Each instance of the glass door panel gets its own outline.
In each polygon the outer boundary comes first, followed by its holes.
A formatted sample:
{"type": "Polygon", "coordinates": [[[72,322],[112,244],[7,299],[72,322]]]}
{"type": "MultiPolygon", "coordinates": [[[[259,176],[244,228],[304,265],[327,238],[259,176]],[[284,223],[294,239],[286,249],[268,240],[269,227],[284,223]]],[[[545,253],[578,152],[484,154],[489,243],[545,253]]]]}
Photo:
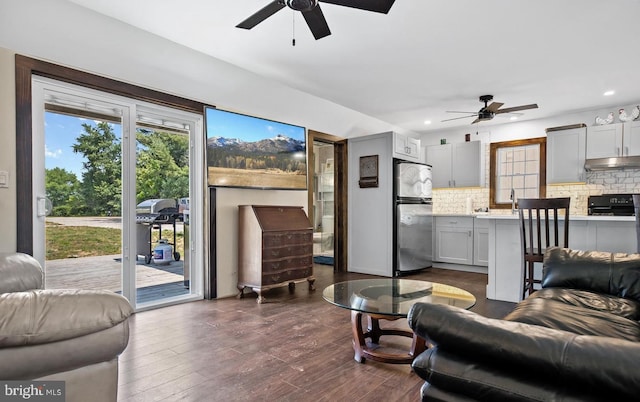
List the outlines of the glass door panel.
{"type": "Polygon", "coordinates": [[[334,209],[334,174],[335,170],[334,161],[334,144],[326,143],[319,141],[314,141],[313,145],[314,167],[315,172],[314,179],[314,262],[326,265],[334,265],[334,209]]]}
{"type": "Polygon", "coordinates": [[[190,125],[159,110],[139,110],[136,131],[136,225],[137,253],[135,283],[137,304],[159,303],[166,300],[191,294],[190,281],[190,251],[188,245],[189,238],[190,188],[190,125]]]}
{"type": "MultiPolygon", "coordinates": [[[[44,263],[46,288],[101,289],[122,293],[122,188],[121,184],[122,164],[122,126],[120,117],[88,112],[85,108],[75,107],[72,102],[58,99],[45,105],[44,120],[44,149],[40,159],[44,161],[44,188],[45,198],[39,197],[38,203],[46,205],[45,211],[37,211],[38,219],[44,219],[44,263]]],[[[94,109],[104,105],[95,104],[94,109]]],[[[106,108],[112,111],[118,108],[106,108]]]]}

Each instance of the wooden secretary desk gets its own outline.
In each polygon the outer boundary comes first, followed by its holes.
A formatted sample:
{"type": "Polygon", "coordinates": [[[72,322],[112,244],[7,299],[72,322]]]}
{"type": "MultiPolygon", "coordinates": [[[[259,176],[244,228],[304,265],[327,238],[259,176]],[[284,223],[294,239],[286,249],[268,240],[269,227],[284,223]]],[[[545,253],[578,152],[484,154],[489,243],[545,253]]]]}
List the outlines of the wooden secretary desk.
{"type": "Polygon", "coordinates": [[[257,302],[262,303],[265,299],[262,293],[272,288],[288,285],[290,290],[294,291],[296,282],[308,281],[310,290],[314,290],[313,263],[313,230],[308,218],[301,206],[277,206],[239,205],[238,280],[239,298],[243,297],[245,288],[249,287],[258,294],[257,302]]]}

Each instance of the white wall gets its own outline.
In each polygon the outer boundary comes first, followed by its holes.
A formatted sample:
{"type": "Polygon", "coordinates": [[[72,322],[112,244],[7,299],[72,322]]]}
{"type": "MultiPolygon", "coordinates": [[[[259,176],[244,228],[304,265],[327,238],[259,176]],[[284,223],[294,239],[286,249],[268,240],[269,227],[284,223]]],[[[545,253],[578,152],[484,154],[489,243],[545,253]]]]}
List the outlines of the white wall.
{"type": "Polygon", "coordinates": [[[0,48],[0,171],[9,171],[9,188],[0,188],[0,211],[6,211],[3,218],[2,227],[0,231],[0,252],[7,251],[15,251],[17,247],[16,233],[16,170],[15,156],[16,152],[15,121],[15,72],[12,52],[0,48]]]}
{"type": "Polygon", "coordinates": [[[284,205],[296,205],[305,206],[305,211],[308,215],[307,204],[307,193],[303,191],[271,191],[225,188],[217,188],[216,193],[217,202],[216,206],[217,242],[218,256],[217,260],[218,298],[238,293],[237,286],[238,250],[237,246],[238,232],[238,205],[248,205],[252,204],[265,205],[279,204],[284,205]]]}
{"type": "MultiPolygon", "coordinates": [[[[62,0],[2,0],[0,15],[0,49],[0,98],[0,170],[9,170],[12,179],[10,189],[0,189],[0,206],[4,214],[0,238],[0,251],[16,251],[15,113],[14,52],[149,88],[214,105],[222,109],[232,110],[307,127],[314,130],[344,137],[350,137],[385,131],[406,131],[379,120],[265,79],[226,63],[62,0]]],[[[218,253],[217,257],[219,281],[218,292],[219,297],[235,294],[237,250],[237,204],[263,204],[308,205],[305,191],[270,191],[221,189],[218,194],[218,253]]]]}
{"type": "Polygon", "coordinates": [[[349,272],[355,272],[385,276],[393,276],[393,204],[392,200],[393,184],[393,176],[392,155],[393,139],[392,134],[388,133],[355,139],[349,142],[348,214],[349,218],[348,231],[348,268],[349,272]],[[379,155],[379,186],[372,188],[360,188],[358,183],[359,179],[359,157],[368,155],[379,155]]]}

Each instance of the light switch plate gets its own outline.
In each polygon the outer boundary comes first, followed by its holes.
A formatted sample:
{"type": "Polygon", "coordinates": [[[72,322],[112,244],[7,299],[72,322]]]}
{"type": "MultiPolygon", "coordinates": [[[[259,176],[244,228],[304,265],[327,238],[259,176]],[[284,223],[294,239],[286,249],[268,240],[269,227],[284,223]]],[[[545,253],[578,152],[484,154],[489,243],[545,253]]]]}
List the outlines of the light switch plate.
{"type": "Polygon", "coordinates": [[[0,188],[8,188],[9,186],[9,172],[7,171],[0,171],[0,188]]]}

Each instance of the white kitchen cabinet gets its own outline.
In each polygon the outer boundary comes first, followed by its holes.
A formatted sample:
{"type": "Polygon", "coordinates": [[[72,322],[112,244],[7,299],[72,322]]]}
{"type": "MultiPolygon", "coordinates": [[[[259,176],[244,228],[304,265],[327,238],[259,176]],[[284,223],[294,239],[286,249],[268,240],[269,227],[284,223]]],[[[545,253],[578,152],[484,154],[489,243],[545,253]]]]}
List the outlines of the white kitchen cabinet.
{"type": "MultiPolygon", "coordinates": [[[[586,249],[612,252],[633,253],[637,252],[637,246],[635,226],[627,222],[605,221],[594,223],[590,221],[587,227],[587,236],[586,234],[587,245],[586,249]]],[[[573,223],[570,223],[570,228],[573,229],[573,223]]]]}
{"type": "Polygon", "coordinates": [[[473,265],[473,245],[474,241],[473,234],[474,228],[473,223],[474,217],[437,216],[435,219],[435,244],[434,261],[441,262],[469,265],[473,265]]]}
{"type": "Polygon", "coordinates": [[[489,222],[485,219],[474,219],[473,259],[473,265],[484,266],[488,266],[489,242],[489,222]]]}
{"type": "MultiPolygon", "coordinates": [[[[487,299],[515,302],[520,301],[522,296],[522,255],[519,230],[519,220],[517,215],[499,216],[478,217],[477,220],[487,220],[489,224],[489,257],[487,295],[487,299]]],[[[608,217],[577,216],[570,218],[569,248],[576,250],[596,250],[610,252],[635,253],[637,246],[635,232],[635,221],[633,217],[608,217]]],[[[536,264],[534,277],[541,278],[542,274],[542,264],[536,264]]]]}
{"type": "Polygon", "coordinates": [[[629,122],[598,126],[591,126],[587,128],[586,139],[586,158],[589,159],[627,156],[636,156],[640,155],[640,121],[629,122]]]}
{"type": "Polygon", "coordinates": [[[482,170],[481,161],[481,141],[471,141],[451,144],[432,145],[425,148],[426,158],[426,162],[432,166],[433,170],[432,184],[434,188],[469,187],[476,187],[481,185],[481,174],[482,170]]]}
{"type": "Polygon", "coordinates": [[[450,187],[452,181],[451,158],[452,160],[451,152],[452,144],[444,144],[442,145],[427,146],[425,149],[426,159],[426,163],[432,166],[432,188],[445,188],[450,187]]]}
{"type": "Polygon", "coordinates": [[[394,153],[394,157],[400,159],[418,162],[422,162],[420,152],[421,149],[420,144],[420,140],[412,137],[397,133],[393,133],[394,153]]]}
{"type": "Polygon", "coordinates": [[[586,125],[582,124],[571,128],[557,130],[553,129],[547,129],[547,161],[546,168],[548,184],[584,182],[586,178],[584,166],[586,153],[586,125]]]}
{"type": "Polygon", "coordinates": [[[623,149],[624,156],[635,156],[640,155],[640,120],[624,123],[623,149]]]}

